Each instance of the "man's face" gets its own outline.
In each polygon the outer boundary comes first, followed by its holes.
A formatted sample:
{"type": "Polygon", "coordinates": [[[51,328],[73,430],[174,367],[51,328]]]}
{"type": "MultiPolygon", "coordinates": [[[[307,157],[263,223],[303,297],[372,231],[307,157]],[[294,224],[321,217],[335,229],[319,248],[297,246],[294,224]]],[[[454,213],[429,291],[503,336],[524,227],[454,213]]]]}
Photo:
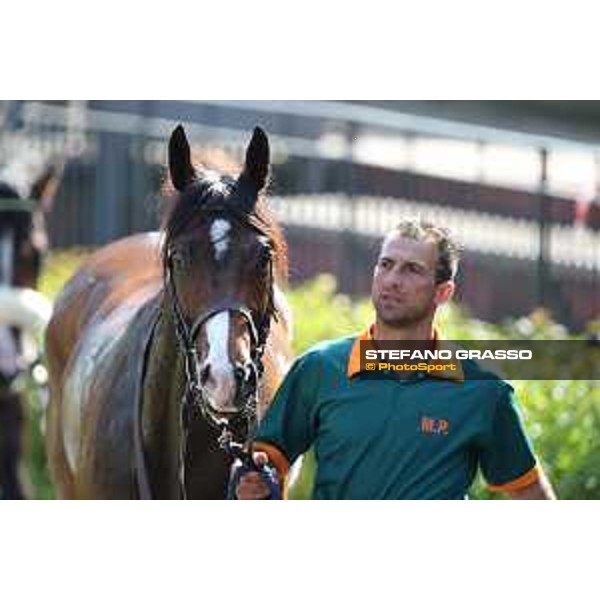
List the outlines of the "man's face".
{"type": "Polygon", "coordinates": [[[438,257],[438,251],[434,242],[407,238],[394,233],[387,236],[383,243],[375,269],[372,284],[372,300],[379,320],[391,327],[407,327],[432,318],[438,305],[446,301],[451,295],[454,287],[453,282],[435,283],[435,274],[438,257]]]}

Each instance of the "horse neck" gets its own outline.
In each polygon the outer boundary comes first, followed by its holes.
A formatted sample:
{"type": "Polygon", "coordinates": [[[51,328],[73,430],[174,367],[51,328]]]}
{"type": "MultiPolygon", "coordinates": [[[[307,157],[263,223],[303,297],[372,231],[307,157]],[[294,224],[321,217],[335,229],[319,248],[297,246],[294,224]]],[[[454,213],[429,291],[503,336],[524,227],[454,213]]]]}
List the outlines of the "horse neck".
{"type": "MultiPolygon", "coordinates": [[[[154,494],[160,498],[179,498],[180,407],[186,386],[183,354],[178,344],[174,325],[168,305],[163,301],[161,313],[149,351],[143,394],[142,428],[150,480],[154,494]]],[[[229,466],[218,444],[216,431],[209,426],[203,418],[195,418],[190,425],[187,443],[188,449],[186,466],[189,498],[224,497],[229,466]]]]}

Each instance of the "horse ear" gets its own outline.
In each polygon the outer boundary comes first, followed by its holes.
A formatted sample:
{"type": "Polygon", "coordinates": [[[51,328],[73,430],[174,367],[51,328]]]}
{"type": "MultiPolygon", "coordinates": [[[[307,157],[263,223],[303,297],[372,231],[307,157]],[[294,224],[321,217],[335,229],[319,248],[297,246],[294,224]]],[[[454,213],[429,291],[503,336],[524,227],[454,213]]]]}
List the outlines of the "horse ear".
{"type": "Polygon", "coordinates": [[[244,169],[242,174],[258,193],[266,186],[269,174],[270,160],[270,154],[269,141],[267,135],[260,127],[256,127],[246,152],[244,169]]]}
{"type": "Polygon", "coordinates": [[[31,186],[30,195],[31,199],[38,201],[43,212],[48,213],[50,212],[62,178],[64,170],[64,163],[50,162],[44,169],[31,186]]]}
{"type": "Polygon", "coordinates": [[[191,161],[191,153],[189,144],[183,127],[179,124],[172,133],[169,143],[169,170],[172,183],[176,190],[183,191],[186,187],[195,177],[195,171],[191,161]]]}

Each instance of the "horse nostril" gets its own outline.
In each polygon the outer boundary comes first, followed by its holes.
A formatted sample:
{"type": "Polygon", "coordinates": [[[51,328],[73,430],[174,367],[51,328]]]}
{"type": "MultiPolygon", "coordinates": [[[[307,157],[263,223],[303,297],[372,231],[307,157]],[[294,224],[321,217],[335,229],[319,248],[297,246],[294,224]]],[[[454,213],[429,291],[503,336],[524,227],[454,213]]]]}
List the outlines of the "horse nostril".
{"type": "Polygon", "coordinates": [[[200,382],[204,387],[208,381],[210,377],[210,365],[208,364],[201,369],[200,376],[200,382]]]}

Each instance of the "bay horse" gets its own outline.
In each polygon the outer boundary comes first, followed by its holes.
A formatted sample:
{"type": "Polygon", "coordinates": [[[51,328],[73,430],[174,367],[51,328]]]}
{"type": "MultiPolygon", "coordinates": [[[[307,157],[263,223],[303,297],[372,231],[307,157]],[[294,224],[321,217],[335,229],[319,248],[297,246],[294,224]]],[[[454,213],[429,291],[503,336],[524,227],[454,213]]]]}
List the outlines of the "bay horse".
{"type": "Polygon", "coordinates": [[[50,399],[47,416],[47,450],[51,476],[60,498],[132,499],[225,498],[231,458],[222,451],[221,427],[226,426],[242,438],[252,436],[252,416],[262,417],[291,360],[289,311],[282,289],[287,279],[286,245],[280,229],[267,207],[264,194],[270,167],[269,141],[265,133],[257,127],[246,150],[244,167],[238,177],[194,167],[184,129],[179,125],[171,134],[168,149],[168,167],[173,189],[169,210],[160,232],[130,236],[98,250],[70,280],[57,300],[46,338],[50,384],[50,399]]]}
{"type": "Polygon", "coordinates": [[[21,499],[25,497],[24,485],[19,475],[26,419],[25,400],[22,388],[23,376],[36,356],[32,356],[30,340],[44,327],[50,314],[49,302],[34,291],[37,287],[43,259],[48,249],[45,218],[49,212],[62,175],[62,165],[53,159],[33,151],[24,151],[17,154],[0,168],[0,499],[21,499]]]}

